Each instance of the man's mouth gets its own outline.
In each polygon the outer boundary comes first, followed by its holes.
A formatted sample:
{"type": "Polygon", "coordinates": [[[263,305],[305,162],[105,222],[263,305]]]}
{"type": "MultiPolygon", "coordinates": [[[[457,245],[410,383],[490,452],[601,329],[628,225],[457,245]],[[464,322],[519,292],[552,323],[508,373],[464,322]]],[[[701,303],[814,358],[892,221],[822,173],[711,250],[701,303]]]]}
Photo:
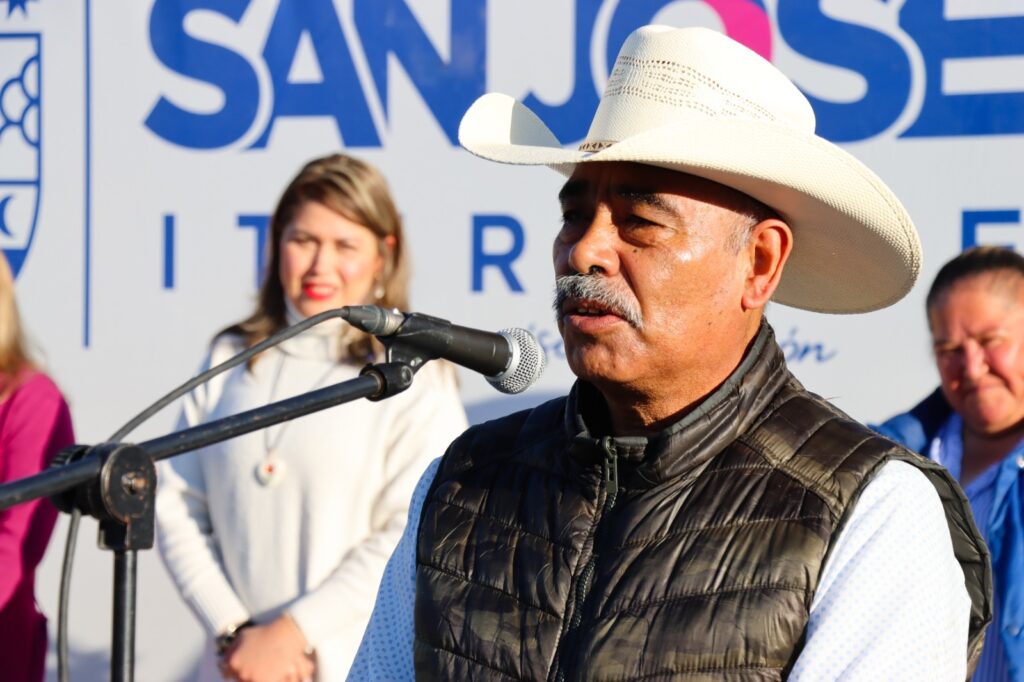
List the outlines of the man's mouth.
{"type": "Polygon", "coordinates": [[[563,306],[563,315],[576,315],[592,317],[611,315],[621,317],[621,314],[607,306],[593,301],[587,301],[569,300],[563,306]]]}
{"type": "Polygon", "coordinates": [[[566,328],[585,335],[595,335],[608,332],[624,323],[628,322],[623,312],[608,304],[591,300],[570,298],[563,304],[561,322],[566,328]]]}
{"type": "Polygon", "coordinates": [[[573,324],[586,320],[588,330],[593,332],[613,326],[622,320],[640,331],[643,327],[643,321],[638,302],[627,292],[616,288],[599,276],[574,274],[557,277],[553,307],[558,320],[573,324]]]}

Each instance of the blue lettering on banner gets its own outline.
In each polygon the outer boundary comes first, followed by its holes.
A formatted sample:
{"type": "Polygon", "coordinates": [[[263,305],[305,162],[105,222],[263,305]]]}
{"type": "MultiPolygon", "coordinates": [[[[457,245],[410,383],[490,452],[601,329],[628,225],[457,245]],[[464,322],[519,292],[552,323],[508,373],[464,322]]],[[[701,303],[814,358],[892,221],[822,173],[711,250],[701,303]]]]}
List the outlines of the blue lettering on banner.
{"type": "Polygon", "coordinates": [[[791,48],[806,58],[853,71],[865,80],[867,85],[865,94],[856,101],[847,103],[823,100],[807,93],[817,120],[816,133],[837,143],[867,139],[884,131],[898,119],[907,104],[912,81],[910,61],[901,45],[889,36],[869,28],[843,22],[827,16],[822,12],[819,3],[808,3],[804,0],[779,0],[777,12],[778,29],[791,48]]]}
{"type": "MultiPolygon", "coordinates": [[[[1018,210],[963,210],[962,215],[962,249],[966,250],[979,244],[977,237],[977,230],[980,225],[1005,224],[1020,227],[1022,213],[1018,210]]],[[[1012,248],[1012,244],[1007,243],[998,245],[1012,248]]]]}
{"type": "Polygon", "coordinates": [[[823,341],[806,341],[798,338],[799,330],[795,326],[789,329],[788,334],[784,337],[780,337],[779,345],[784,354],[787,363],[794,364],[808,361],[820,364],[827,363],[836,357],[839,351],[827,349],[823,341]]]}
{"type": "Polygon", "coordinates": [[[331,0],[303,0],[296,3],[281,3],[271,27],[263,53],[273,83],[273,111],[265,129],[252,147],[265,147],[275,120],[282,117],[330,116],[335,120],[341,137],[348,147],[380,147],[380,141],[358,79],[348,45],[331,0]],[[290,83],[288,75],[298,49],[300,39],[305,33],[310,39],[322,73],[322,81],[314,83],[290,83]]]}
{"type": "Polygon", "coordinates": [[[556,105],[550,105],[542,101],[532,93],[528,94],[523,101],[525,105],[537,114],[546,124],[558,140],[565,142],[583,139],[586,135],[591,113],[596,110],[598,98],[590,66],[590,48],[591,38],[598,11],[602,4],[602,0],[577,0],[575,16],[574,49],[574,86],[570,97],[563,103],[556,105]]]}
{"type": "MultiPolygon", "coordinates": [[[[156,135],[174,144],[201,149],[223,148],[241,139],[253,125],[262,99],[270,98],[270,118],[254,146],[265,147],[275,122],[282,117],[332,117],[346,147],[378,147],[383,145],[367,104],[375,97],[381,103],[385,121],[390,114],[389,65],[399,64],[448,139],[455,145],[459,118],[474,99],[487,90],[487,3],[483,0],[450,0],[448,59],[443,59],[406,0],[352,0],[356,36],[346,35],[332,0],[279,1],[261,53],[271,77],[271,92],[261,92],[255,67],[232,49],[196,38],[185,30],[186,17],[195,10],[213,11],[238,24],[251,0],[154,0],[149,27],[153,53],[164,66],[179,75],[209,84],[223,92],[224,104],[217,112],[198,111],[159,95],[144,124],[156,135]],[[289,72],[304,36],[312,46],[323,76],[319,82],[289,82],[289,72]],[[356,74],[354,48],[361,46],[372,80],[369,93],[356,74]]],[[[865,81],[865,93],[854,101],[829,100],[810,95],[821,135],[836,142],[851,142],[876,137],[900,119],[910,102],[914,75],[909,48],[884,31],[828,16],[817,2],[778,0],[775,15],[778,37],[805,59],[854,73],[865,81]]],[[[1024,15],[986,19],[948,19],[936,0],[906,0],[899,10],[899,30],[912,39],[923,57],[924,99],[915,121],[901,134],[907,137],[1024,133],[1024,91],[948,93],[943,66],[950,60],[1024,56],[1024,15]]],[[[650,20],[674,0],[576,0],[572,52],[572,89],[563,103],[542,102],[534,92],[516,93],[565,144],[583,138],[598,102],[592,53],[609,67],[627,34],[650,20]],[[606,43],[592,50],[599,10],[613,1],[606,43]]],[[[736,19],[748,10],[768,17],[761,0],[704,0],[721,17],[733,35],[766,54],[771,53],[771,31],[751,28],[736,19]]]]}
{"type": "Polygon", "coordinates": [[[168,289],[173,289],[175,285],[174,271],[175,259],[175,218],[173,214],[168,214],[164,215],[163,230],[164,261],[163,280],[163,288],[168,289]]]}
{"type": "Polygon", "coordinates": [[[452,144],[456,144],[459,120],[474,100],[485,92],[486,54],[486,2],[482,0],[451,0],[449,19],[450,38],[448,63],[442,60],[404,0],[354,0],[354,19],[385,115],[389,113],[388,65],[390,56],[399,62],[452,144]]]}
{"type": "MultiPolygon", "coordinates": [[[[838,355],[838,350],[828,348],[825,341],[804,340],[800,337],[798,328],[794,326],[789,329],[786,337],[779,337],[779,344],[787,362],[791,364],[797,364],[809,362],[819,364],[829,363],[838,355]]],[[[564,342],[558,330],[549,328],[541,324],[531,323],[527,328],[537,339],[545,354],[546,359],[550,362],[554,359],[565,361],[566,357],[564,342]]]]}
{"type": "Polygon", "coordinates": [[[249,4],[249,0],[155,0],[150,17],[150,39],[155,56],[167,67],[181,75],[205,82],[223,91],[224,103],[220,110],[212,113],[201,113],[182,108],[162,95],[145,119],[146,127],[163,139],[181,146],[200,149],[220,148],[233,143],[249,130],[256,115],[260,99],[259,84],[254,70],[244,57],[225,47],[198,40],[185,32],[184,25],[187,15],[194,10],[203,9],[216,12],[238,24],[249,4]]]}
{"type": "Polygon", "coordinates": [[[919,117],[903,135],[907,137],[931,137],[969,135],[1015,134],[1024,133],[1024,92],[973,93],[946,94],[943,79],[943,65],[947,60],[992,57],[1024,57],[1024,16],[983,19],[948,20],[944,15],[945,3],[932,0],[909,0],[901,10],[901,25],[913,38],[920,48],[925,64],[926,82],[925,97],[919,117]]]}
{"type": "Polygon", "coordinates": [[[524,290],[512,269],[512,264],[522,253],[525,247],[525,233],[522,226],[516,219],[506,215],[474,215],[472,222],[472,251],[471,255],[472,271],[472,292],[483,292],[483,273],[485,268],[491,267],[496,268],[503,277],[510,290],[521,294],[524,290]],[[485,252],[484,247],[484,238],[486,230],[503,230],[511,236],[512,243],[508,250],[501,252],[485,252]]]}
{"type": "Polygon", "coordinates": [[[253,229],[256,235],[255,256],[255,284],[257,289],[261,286],[266,263],[269,216],[265,215],[243,215],[237,216],[237,226],[242,229],[253,229]]]}

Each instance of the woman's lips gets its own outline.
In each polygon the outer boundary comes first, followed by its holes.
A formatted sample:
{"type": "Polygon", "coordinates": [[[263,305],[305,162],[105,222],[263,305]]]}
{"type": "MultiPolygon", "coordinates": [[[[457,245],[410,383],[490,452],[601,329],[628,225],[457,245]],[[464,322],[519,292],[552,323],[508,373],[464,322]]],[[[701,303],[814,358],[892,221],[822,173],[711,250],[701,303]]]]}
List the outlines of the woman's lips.
{"type": "Polygon", "coordinates": [[[336,288],[328,285],[310,284],[304,284],[302,287],[303,294],[308,298],[315,301],[323,301],[332,298],[335,294],[336,288]]]}

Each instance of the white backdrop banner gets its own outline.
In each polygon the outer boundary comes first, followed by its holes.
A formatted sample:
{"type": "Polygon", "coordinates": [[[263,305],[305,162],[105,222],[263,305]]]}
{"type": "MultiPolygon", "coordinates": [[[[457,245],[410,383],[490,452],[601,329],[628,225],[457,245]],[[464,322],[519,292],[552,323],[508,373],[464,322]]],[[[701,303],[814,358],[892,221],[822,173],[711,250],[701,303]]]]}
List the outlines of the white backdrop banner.
{"type": "MultiPolygon", "coordinates": [[[[563,393],[572,380],[550,310],[552,286],[551,246],[560,218],[556,195],[562,179],[548,169],[502,167],[469,156],[454,141],[460,116],[475,98],[488,91],[502,91],[525,101],[567,145],[583,138],[618,48],[630,31],[643,24],[705,25],[723,31],[773,61],[805,91],[815,108],[820,134],[844,146],[875,170],[905,202],[921,233],[926,258],[921,282],[904,301],[887,310],[861,316],[823,316],[775,306],[768,313],[794,372],[808,385],[860,419],[876,420],[909,406],[935,386],[923,311],[924,291],[939,266],[964,247],[980,243],[1024,246],[1024,187],[1019,169],[1024,153],[1024,0],[674,0],[78,0],[0,0],[0,244],[16,271],[19,303],[39,355],[70,400],[80,443],[100,442],[140,409],[194,372],[213,333],[250,312],[262,264],[268,215],[284,185],[306,160],[338,149],[365,158],[386,173],[406,222],[413,258],[413,309],[479,328],[526,327],[538,334],[551,366],[538,385],[519,399],[499,398],[478,376],[463,375],[463,396],[474,421],[563,393]]],[[[138,650],[140,680],[188,679],[203,638],[151,551],[141,561],[138,650]]],[[[109,628],[109,559],[83,537],[73,589],[71,636],[76,678],[105,676],[109,628]]],[[[37,593],[54,622],[60,542],[55,540],[40,574],[37,593]]],[[[167,432],[175,419],[171,409],[133,434],[140,440],[167,432]]]]}

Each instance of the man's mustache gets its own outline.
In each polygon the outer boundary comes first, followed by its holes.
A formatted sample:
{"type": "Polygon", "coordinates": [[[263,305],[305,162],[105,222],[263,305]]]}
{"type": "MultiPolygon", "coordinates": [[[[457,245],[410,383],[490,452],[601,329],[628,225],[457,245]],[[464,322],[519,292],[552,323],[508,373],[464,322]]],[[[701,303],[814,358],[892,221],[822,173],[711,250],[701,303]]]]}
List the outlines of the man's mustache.
{"type": "Polygon", "coordinates": [[[643,330],[643,320],[639,303],[632,293],[613,287],[607,279],[598,274],[573,274],[556,278],[553,305],[556,321],[561,318],[563,305],[567,299],[575,298],[595,302],[623,319],[637,330],[643,330]]]}

